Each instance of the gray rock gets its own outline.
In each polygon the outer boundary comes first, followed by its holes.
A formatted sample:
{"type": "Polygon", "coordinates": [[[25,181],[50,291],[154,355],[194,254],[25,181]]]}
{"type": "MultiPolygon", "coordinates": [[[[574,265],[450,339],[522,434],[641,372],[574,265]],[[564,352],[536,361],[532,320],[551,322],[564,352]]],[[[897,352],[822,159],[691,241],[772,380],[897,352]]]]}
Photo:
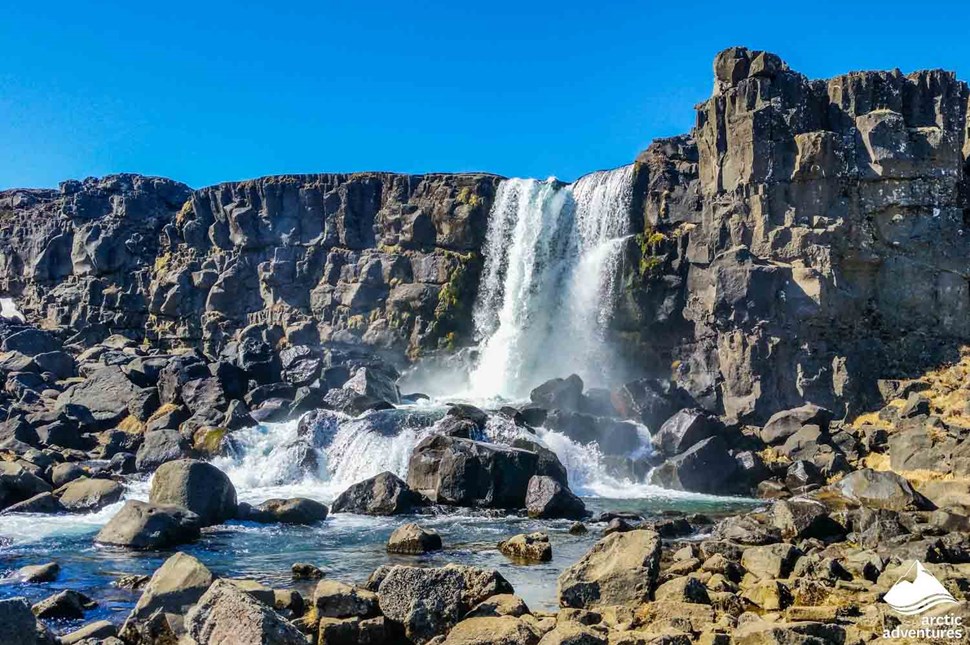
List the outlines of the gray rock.
{"type": "Polygon", "coordinates": [[[557,409],[575,412],[579,411],[584,384],[581,378],[575,373],[564,379],[557,378],[547,381],[530,392],[530,401],[547,409],[557,409]]]}
{"type": "Polygon", "coordinates": [[[71,512],[93,512],[101,509],[120,500],[124,492],[124,485],[109,479],[96,479],[82,478],[71,482],[58,489],[54,493],[62,507],[71,512]]]}
{"type": "Polygon", "coordinates": [[[427,506],[428,500],[419,494],[412,491],[405,482],[391,472],[384,472],[371,478],[354,484],[338,496],[330,510],[335,513],[345,512],[372,515],[385,515],[410,514],[427,506]]]}
{"type": "Polygon", "coordinates": [[[890,471],[876,471],[869,469],[861,469],[847,475],[832,487],[849,500],[865,507],[892,510],[918,510],[927,508],[931,505],[923,496],[916,492],[906,479],[890,471]]]}
{"type": "Polygon", "coordinates": [[[681,454],[669,459],[652,471],[651,483],[667,488],[697,492],[712,493],[724,493],[736,491],[741,483],[736,478],[738,471],[737,462],[730,454],[723,440],[718,436],[713,436],[697,443],[681,454]]]}
{"type": "Polygon", "coordinates": [[[68,405],[76,405],[89,412],[97,423],[104,427],[108,427],[124,418],[128,413],[127,406],[129,399],[136,393],[136,387],[124,374],[119,367],[113,366],[98,369],[82,382],[72,386],[57,397],[56,409],[62,409],[68,405]]]}
{"type": "Polygon", "coordinates": [[[548,519],[555,518],[578,519],[585,517],[586,513],[585,505],[581,499],[574,494],[566,487],[550,477],[542,476],[533,476],[529,481],[525,503],[526,509],[530,517],[548,519]]]}
{"type": "Polygon", "coordinates": [[[140,642],[139,636],[159,627],[166,632],[178,636],[184,633],[183,617],[190,608],[195,605],[215,580],[213,574],[197,559],[187,554],[179,552],[171,556],[155,571],[120,631],[122,638],[128,642],[140,642]]]}
{"type": "Polygon", "coordinates": [[[721,427],[716,418],[700,410],[694,409],[682,409],[665,421],[651,437],[651,444],[664,455],[671,456],[679,454],[701,441],[715,435],[721,427]]]}
{"type": "Polygon", "coordinates": [[[202,524],[198,515],[181,507],[156,505],[129,499],[122,508],[97,534],[95,541],[102,544],[139,549],[161,549],[192,541],[200,537],[202,524]]]}
{"type": "Polygon", "coordinates": [[[407,523],[395,529],[389,538],[387,545],[388,553],[409,554],[422,554],[443,549],[440,535],[436,531],[423,528],[416,523],[407,523]]]}
{"type": "Polygon", "coordinates": [[[313,603],[318,615],[322,617],[339,619],[356,617],[363,618],[372,617],[380,613],[378,596],[374,592],[337,581],[324,580],[318,583],[314,591],[313,603]]]}
{"type": "Polygon", "coordinates": [[[781,411],[771,416],[761,431],[761,437],[764,442],[770,445],[774,445],[782,443],[804,426],[809,425],[817,426],[824,431],[833,417],[830,411],[813,404],[807,404],[800,407],[781,411]]]}
{"type": "Polygon", "coordinates": [[[118,629],[113,623],[107,620],[102,620],[91,623],[60,637],[60,641],[61,645],[76,645],[87,642],[102,642],[117,637],[118,629]]]}
{"type": "MultiPolygon", "coordinates": [[[[327,506],[314,500],[303,498],[293,498],[291,499],[271,499],[263,502],[254,508],[248,508],[245,513],[239,513],[239,519],[264,523],[275,523],[309,525],[325,520],[328,514],[327,506]]],[[[240,509],[244,505],[240,504],[240,509]]]]}
{"type": "Polygon", "coordinates": [[[561,606],[585,609],[606,605],[625,604],[638,604],[649,599],[656,586],[660,565],[661,539],[654,531],[634,530],[627,532],[610,534],[599,541],[574,565],[564,570],[558,581],[558,593],[561,606]]]}
{"type": "Polygon", "coordinates": [[[84,617],[85,610],[92,609],[97,606],[95,602],[85,595],[73,590],[65,590],[56,593],[32,606],[32,611],[36,617],[43,619],[80,619],[84,617]]]}
{"type": "Polygon", "coordinates": [[[7,645],[39,645],[37,637],[37,623],[30,606],[24,598],[15,597],[7,599],[0,600],[0,643],[7,645]]]}
{"type": "Polygon", "coordinates": [[[236,491],[228,477],[212,464],[196,460],[187,459],[167,462],[158,468],[152,480],[149,499],[152,504],[177,506],[188,510],[197,515],[204,526],[219,524],[236,516],[237,503],[236,491]]]}
{"type": "Polygon", "coordinates": [[[185,617],[187,633],[199,643],[261,643],[277,645],[306,645],[306,639],[300,631],[269,607],[258,601],[229,582],[216,579],[185,617]]]}
{"type": "Polygon", "coordinates": [[[51,582],[57,579],[60,571],[60,567],[55,561],[40,565],[29,565],[21,568],[13,572],[9,577],[26,583],[34,583],[51,582]]]}

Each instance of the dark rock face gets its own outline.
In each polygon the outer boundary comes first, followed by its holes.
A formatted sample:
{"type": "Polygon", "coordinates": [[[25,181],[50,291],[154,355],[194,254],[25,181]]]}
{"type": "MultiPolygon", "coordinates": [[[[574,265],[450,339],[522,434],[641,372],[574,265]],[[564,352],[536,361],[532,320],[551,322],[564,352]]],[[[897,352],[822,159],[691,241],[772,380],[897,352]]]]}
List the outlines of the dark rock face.
{"type": "Polygon", "coordinates": [[[651,477],[652,483],[677,490],[712,493],[728,493],[735,484],[733,480],[737,470],[737,462],[729,453],[723,440],[718,435],[699,442],[675,457],[669,459],[653,471],[651,477]]]}
{"type": "Polygon", "coordinates": [[[391,472],[384,472],[372,478],[354,484],[338,496],[331,508],[333,513],[345,512],[372,515],[386,515],[409,514],[428,505],[428,500],[421,495],[411,490],[405,482],[391,472]]]}
{"type": "Polygon", "coordinates": [[[524,506],[530,478],[536,473],[538,457],[534,452],[493,444],[440,435],[432,435],[422,440],[414,449],[409,463],[407,483],[412,489],[439,503],[460,506],[502,508],[520,508],[524,506]]]}
{"type": "Polygon", "coordinates": [[[562,483],[548,476],[534,476],[529,480],[525,503],[526,509],[530,517],[537,518],[555,518],[578,519],[585,517],[586,513],[585,504],[562,483]]]}

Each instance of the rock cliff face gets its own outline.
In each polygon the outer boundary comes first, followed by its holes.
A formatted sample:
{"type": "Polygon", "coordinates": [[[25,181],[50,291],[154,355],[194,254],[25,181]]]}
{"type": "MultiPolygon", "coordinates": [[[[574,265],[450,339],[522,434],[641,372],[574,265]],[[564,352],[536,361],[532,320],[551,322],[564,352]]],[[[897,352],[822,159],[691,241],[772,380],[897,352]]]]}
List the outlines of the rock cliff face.
{"type": "Polygon", "coordinates": [[[277,336],[298,344],[325,341],[361,342],[405,353],[453,343],[469,322],[487,216],[499,178],[491,175],[406,175],[363,173],[350,175],[281,176],[215,186],[195,191],[169,180],[124,175],[63,184],[60,191],[7,191],[0,196],[3,220],[2,289],[18,298],[21,309],[34,321],[102,337],[117,331],[164,346],[198,346],[216,355],[230,337],[251,325],[277,329],[277,336]]]}
{"type": "Polygon", "coordinates": [[[640,265],[621,319],[627,332],[663,325],[658,343],[650,334],[633,334],[664,367],[672,363],[675,378],[701,400],[730,417],[763,420],[773,412],[808,400],[837,411],[870,403],[877,397],[877,380],[912,375],[927,366],[954,356],[956,347],[970,339],[970,249],[968,187],[968,88],[950,72],[857,72],[822,81],[810,81],[770,53],[734,48],[717,55],[715,95],[697,107],[697,124],[690,135],[655,142],[638,158],[644,230],[636,250],[640,265]]]}
{"type": "MultiPolygon", "coordinates": [[[[716,56],[714,96],[698,106],[696,127],[688,135],[655,141],[636,161],[635,219],[643,229],[629,245],[625,293],[612,324],[644,372],[673,377],[707,407],[733,419],[762,421],[773,412],[811,401],[840,413],[877,402],[879,379],[903,378],[954,356],[958,346],[970,340],[970,200],[968,88],[950,72],[854,72],[825,81],[809,80],[772,54],[733,47],[716,56]]],[[[15,297],[30,321],[96,340],[116,331],[161,347],[196,346],[214,357],[235,337],[252,329],[275,344],[362,343],[414,358],[425,351],[468,343],[488,215],[500,177],[482,174],[409,176],[385,173],[275,176],[195,190],[169,180],[126,175],[64,183],[59,190],[11,190],[0,194],[0,289],[15,297]]]]}

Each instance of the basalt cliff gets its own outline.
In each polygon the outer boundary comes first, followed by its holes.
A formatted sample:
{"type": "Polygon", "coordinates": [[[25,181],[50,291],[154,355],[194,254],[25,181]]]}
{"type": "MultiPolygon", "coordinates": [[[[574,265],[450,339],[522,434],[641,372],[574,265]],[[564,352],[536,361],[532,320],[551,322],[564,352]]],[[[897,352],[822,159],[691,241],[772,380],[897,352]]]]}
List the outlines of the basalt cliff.
{"type": "MultiPolygon", "coordinates": [[[[672,378],[705,406],[729,419],[762,421],[779,410],[811,401],[842,415],[880,403],[891,383],[951,359],[970,336],[970,196],[967,85],[947,71],[855,72],[827,80],[810,80],[770,53],[733,48],[716,56],[714,96],[699,105],[692,133],[653,142],[635,161],[634,216],[637,235],[627,240],[622,291],[610,332],[643,374],[672,378]]],[[[58,190],[8,190],[0,193],[0,290],[13,298],[29,321],[85,347],[116,333],[166,349],[194,346],[213,358],[247,336],[293,345],[333,342],[369,345],[402,362],[473,344],[471,312],[483,263],[482,250],[489,214],[501,177],[484,174],[422,175],[360,173],[268,177],[193,190],[172,180],[128,175],[64,182],[58,190]]]]}

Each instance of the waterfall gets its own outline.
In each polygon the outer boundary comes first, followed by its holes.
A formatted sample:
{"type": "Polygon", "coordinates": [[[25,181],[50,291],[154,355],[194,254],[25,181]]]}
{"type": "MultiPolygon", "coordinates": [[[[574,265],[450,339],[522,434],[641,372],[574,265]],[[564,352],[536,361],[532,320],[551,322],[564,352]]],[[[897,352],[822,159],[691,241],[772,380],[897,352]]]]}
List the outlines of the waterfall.
{"type": "Polygon", "coordinates": [[[545,379],[577,373],[589,384],[603,383],[614,358],[603,336],[615,302],[623,240],[630,234],[633,165],[592,173],[569,185],[554,180],[511,179],[501,183],[491,212],[484,250],[485,264],[474,312],[475,331],[480,343],[480,359],[470,377],[472,392],[478,396],[520,396],[545,379]]]}

